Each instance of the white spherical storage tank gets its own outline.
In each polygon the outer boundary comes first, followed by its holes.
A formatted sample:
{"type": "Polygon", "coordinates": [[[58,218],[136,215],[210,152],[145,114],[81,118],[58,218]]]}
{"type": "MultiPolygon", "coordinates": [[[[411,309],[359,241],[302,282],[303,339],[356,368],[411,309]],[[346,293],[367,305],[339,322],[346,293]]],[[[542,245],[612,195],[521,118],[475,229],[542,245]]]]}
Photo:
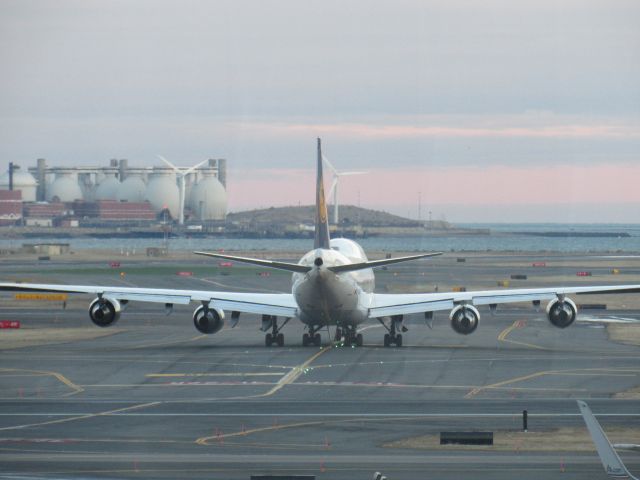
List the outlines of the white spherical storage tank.
{"type": "Polygon", "coordinates": [[[193,180],[190,181],[192,182],[186,185],[185,197],[185,201],[186,207],[190,208],[191,209],[194,202],[193,198],[196,185],[196,182],[193,180]]]}
{"type": "MultiPolygon", "coordinates": [[[[14,170],[13,175],[13,189],[22,191],[22,200],[28,202],[32,202],[36,201],[37,182],[31,174],[25,171],[18,170],[14,170]]],[[[0,176],[0,190],[9,190],[9,173],[7,172],[0,176]]]]}
{"type": "Polygon", "coordinates": [[[109,174],[101,181],[100,181],[95,191],[95,200],[115,200],[117,197],[118,190],[120,186],[120,182],[115,176],[114,174],[109,174]]]}
{"type": "Polygon", "coordinates": [[[150,203],[156,212],[160,212],[166,208],[168,209],[172,218],[177,219],[179,216],[179,189],[176,182],[176,176],[173,172],[168,172],[164,169],[155,169],[149,180],[146,191],[146,198],[150,203]]]}
{"type": "Polygon", "coordinates": [[[191,208],[197,218],[201,220],[225,220],[227,209],[227,195],[223,186],[213,173],[203,172],[203,177],[192,190],[191,201],[191,208]]]}
{"type": "Polygon", "coordinates": [[[77,176],[72,173],[57,173],[54,181],[46,191],[46,200],[52,202],[72,202],[76,200],[83,200],[83,196],[81,188],[77,180],[77,176]]]}
{"type": "Polygon", "coordinates": [[[135,202],[144,202],[146,195],[146,186],[141,176],[137,175],[130,175],[121,183],[120,183],[117,190],[116,199],[120,201],[135,202]]]}

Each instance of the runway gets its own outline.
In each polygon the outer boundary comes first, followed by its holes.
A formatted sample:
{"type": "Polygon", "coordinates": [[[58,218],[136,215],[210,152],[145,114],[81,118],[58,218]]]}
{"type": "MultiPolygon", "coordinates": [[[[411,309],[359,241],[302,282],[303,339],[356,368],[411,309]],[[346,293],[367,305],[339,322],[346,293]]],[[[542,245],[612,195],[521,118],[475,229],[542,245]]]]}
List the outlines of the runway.
{"type": "MultiPolygon", "coordinates": [[[[511,449],[440,447],[428,449],[391,448],[392,442],[452,430],[520,431],[522,413],[528,410],[530,433],[548,433],[552,445],[554,429],[584,427],[574,399],[586,399],[606,430],[637,430],[640,425],[640,402],[637,395],[619,398],[623,392],[633,392],[640,384],[639,347],[611,342],[603,325],[579,323],[565,330],[556,329],[530,308],[503,309],[494,317],[484,312],[479,331],[468,337],[456,335],[447,324],[446,314],[438,315],[431,330],[420,317],[410,318],[403,348],[382,348],[383,328],[374,322],[363,327],[364,348],[348,348],[332,343],[323,331],[323,347],[301,347],[302,325],[291,321],[285,329],[285,347],[265,348],[258,317],[244,316],[236,327],[211,336],[200,335],[192,326],[190,308],[179,308],[169,317],[159,307],[133,304],[109,336],[51,341],[14,349],[0,348],[0,478],[249,478],[251,473],[309,474],[328,479],[370,478],[374,471],[381,471],[390,479],[441,478],[606,478],[594,450],[525,450],[516,442],[511,449]]],[[[136,285],[218,289],[239,288],[287,291],[289,276],[276,273],[265,279],[251,269],[226,274],[160,277],[150,267],[128,268],[125,277],[90,263],[51,264],[40,269],[20,268],[22,274],[49,280],[108,283],[121,280],[136,285]]],[[[21,304],[4,295],[0,310],[1,319],[19,319],[25,331],[45,332],[69,329],[105,333],[88,321],[85,300],[70,300],[65,311],[57,304],[21,304]]],[[[380,275],[380,288],[426,283],[443,276],[448,264],[440,263],[429,269],[426,280],[416,266],[391,268],[380,275]]],[[[510,264],[487,271],[481,260],[457,267],[448,281],[470,285],[486,283],[486,275],[500,279],[514,270],[510,264]]],[[[622,455],[631,471],[640,471],[640,456],[627,452],[622,455]]],[[[607,310],[606,315],[638,316],[638,310],[607,310]]],[[[540,274],[540,283],[557,278],[558,272],[551,269],[540,274]]],[[[3,279],[16,271],[16,265],[2,265],[3,279]]],[[[157,266],[168,271],[178,268],[170,263],[157,266]]]]}

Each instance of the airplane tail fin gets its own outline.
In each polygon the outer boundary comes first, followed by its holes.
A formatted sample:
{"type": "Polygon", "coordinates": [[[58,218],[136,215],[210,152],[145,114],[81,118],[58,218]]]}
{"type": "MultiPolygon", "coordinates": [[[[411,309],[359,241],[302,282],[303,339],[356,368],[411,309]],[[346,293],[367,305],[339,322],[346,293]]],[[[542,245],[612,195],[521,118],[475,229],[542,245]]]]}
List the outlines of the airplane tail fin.
{"type": "Polygon", "coordinates": [[[316,208],[315,231],[314,248],[330,249],[330,242],[328,218],[327,210],[324,187],[322,154],[321,149],[321,139],[317,138],[317,172],[316,195],[316,208]]]}
{"type": "Polygon", "coordinates": [[[586,402],[577,400],[578,405],[604,468],[606,472],[610,477],[618,479],[633,479],[638,480],[634,476],[630,474],[615,450],[598,422],[594,416],[586,402]]]}

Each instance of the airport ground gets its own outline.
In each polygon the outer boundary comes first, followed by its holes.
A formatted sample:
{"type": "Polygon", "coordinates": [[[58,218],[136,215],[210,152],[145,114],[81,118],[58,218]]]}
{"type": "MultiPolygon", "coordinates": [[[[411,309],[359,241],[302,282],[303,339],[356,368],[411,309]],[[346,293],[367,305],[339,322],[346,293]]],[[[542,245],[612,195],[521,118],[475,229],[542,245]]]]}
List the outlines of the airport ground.
{"type": "MultiPolygon", "coordinates": [[[[331,342],[324,331],[322,347],[301,347],[302,326],[293,320],[284,329],[286,346],[266,348],[258,316],[244,315],[235,329],[227,327],[214,336],[201,335],[192,327],[191,308],[179,307],[168,317],[161,306],[132,304],[116,326],[104,329],[93,326],[87,317],[88,296],[70,297],[63,310],[62,302],[20,301],[5,293],[0,298],[0,320],[20,320],[22,329],[0,331],[0,478],[183,478],[248,479],[251,474],[307,474],[326,479],[368,479],[377,470],[391,479],[461,478],[522,479],[597,479],[606,477],[584,428],[575,399],[587,400],[613,442],[640,443],[640,357],[638,328],[634,323],[608,324],[590,320],[634,321],[640,318],[640,299],[632,295],[576,297],[576,304],[606,303],[607,310],[582,310],[580,321],[564,331],[554,328],[528,305],[504,307],[493,316],[485,310],[478,331],[469,336],[459,336],[449,328],[445,311],[436,315],[431,329],[419,315],[408,319],[403,348],[382,347],[383,327],[374,321],[362,327],[365,344],[363,348],[348,348],[331,342]],[[494,431],[494,447],[439,446],[439,432],[460,430],[494,431]],[[529,412],[529,432],[522,432],[522,410],[529,412]]],[[[568,284],[640,283],[640,257],[491,254],[450,255],[379,270],[376,278],[380,292],[444,290],[461,285],[468,289],[499,288],[496,282],[509,281],[511,287],[568,284]],[[591,277],[576,277],[578,271],[591,272],[591,277]],[[526,280],[511,280],[513,274],[527,276],[526,280]]],[[[120,258],[83,252],[45,262],[10,257],[0,260],[1,280],[275,292],[287,292],[291,286],[289,274],[242,266],[220,267],[217,262],[184,254],[169,259],[120,258]],[[121,262],[118,268],[109,267],[112,260],[121,262]]],[[[621,454],[631,470],[640,471],[640,456],[636,453],[621,454]]],[[[278,258],[295,259],[295,255],[280,254],[278,258]]]]}

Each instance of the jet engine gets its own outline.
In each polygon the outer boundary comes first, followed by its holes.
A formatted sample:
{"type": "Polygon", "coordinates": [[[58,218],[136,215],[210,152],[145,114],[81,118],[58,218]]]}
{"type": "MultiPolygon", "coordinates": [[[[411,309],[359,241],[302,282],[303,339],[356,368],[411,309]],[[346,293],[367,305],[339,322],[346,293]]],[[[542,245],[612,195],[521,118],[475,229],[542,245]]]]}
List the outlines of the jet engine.
{"type": "Polygon", "coordinates": [[[577,306],[573,301],[565,297],[563,300],[557,299],[550,301],[546,308],[547,315],[550,322],[555,326],[559,328],[565,328],[571,325],[575,321],[577,314],[577,306]]]}
{"type": "Polygon", "coordinates": [[[121,311],[121,305],[119,301],[115,299],[104,297],[100,298],[97,298],[92,301],[89,307],[89,314],[91,319],[94,324],[100,327],[108,327],[115,323],[119,319],[121,311]]]}
{"type": "Polygon", "coordinates": [[[451,311],[450,316],[451,327],[456,333],[466,335],[473,333],[477,328],[479,323],[480,315],[479,311],[474,307],[470,305],[458,305],[451,311]]]}
{"type": "Polygon", "coordinates": [[[212,308],[206,308],[203,304],[194,310],[193,319],[195,328],[200,332],[204,334],[213,334],[221,330],[224,325],[224,311],[212,308]]]}

